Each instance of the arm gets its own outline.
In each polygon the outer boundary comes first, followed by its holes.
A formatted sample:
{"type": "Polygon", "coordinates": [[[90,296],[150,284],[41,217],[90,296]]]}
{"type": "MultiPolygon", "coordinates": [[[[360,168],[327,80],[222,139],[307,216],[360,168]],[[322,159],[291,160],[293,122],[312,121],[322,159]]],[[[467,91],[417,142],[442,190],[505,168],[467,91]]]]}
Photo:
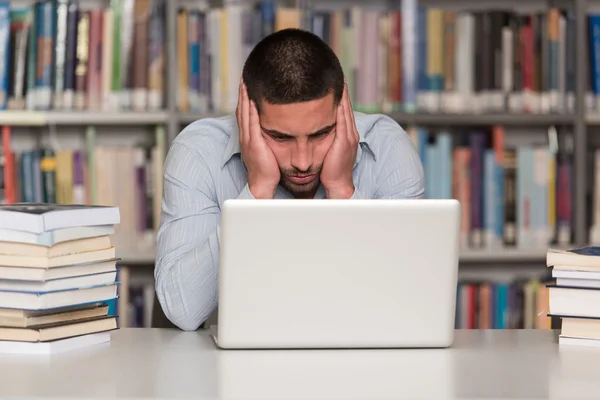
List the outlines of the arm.
{"type": "MultiPolygon", "coordinates": [[[[169,151],[165,164],[161,225],[158,232],[155,276],[157,297],[167,318],[174,324],[184,330],[196,330],[213,312],[217,304],[219,252],[218,234],[220,215],[220,209],[215,197],[215,186],[206,164],[202,156],[178,143],[173,143],[169,151]]],[[[238,198],[253,198],[246,185],[238,198]]]]}

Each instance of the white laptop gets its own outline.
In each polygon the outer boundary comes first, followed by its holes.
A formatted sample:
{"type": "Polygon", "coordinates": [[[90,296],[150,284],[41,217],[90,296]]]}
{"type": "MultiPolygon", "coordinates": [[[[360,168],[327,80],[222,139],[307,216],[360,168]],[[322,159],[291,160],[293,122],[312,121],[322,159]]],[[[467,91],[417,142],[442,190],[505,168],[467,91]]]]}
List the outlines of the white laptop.
{"type": "Polygon", "coordinates": [[[460,206],[457,200],[239,200],[227,200],[223,205],[220,229],[220,269],[217,326],[211,326],[217,346],[224,349],[336,348],[380,348],[449,347],[453,341],[459,250],[460,206]]]}

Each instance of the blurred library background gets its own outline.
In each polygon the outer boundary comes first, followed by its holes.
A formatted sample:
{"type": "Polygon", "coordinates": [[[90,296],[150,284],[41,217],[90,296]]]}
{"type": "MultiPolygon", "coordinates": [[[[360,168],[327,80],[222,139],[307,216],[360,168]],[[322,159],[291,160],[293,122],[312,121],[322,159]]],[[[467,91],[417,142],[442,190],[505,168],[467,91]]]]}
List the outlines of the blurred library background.
{"type": "Polygon", "coordinates": [[[552,321],[542,313],[548,303],[546,253],[549,247],[566,248],[600,243],[600,143],[595,134],[600,128],[600,0],[282,0],[278,1],[138,0],[0,0],[0,203],[45,202],[119,205],[122,217],[114,237],[119,257],[120,298],[118,303],[121,327],[150,326],[154,299],[155,234],[159,225],[164,158],[174,137],[188,124],[200,118],[224,115],[235,111],[240,74],[247,54],[263,36],[291,26],[313,31],[334,49],[344,68],[354,108],[361,112],[389,114],[412,138],[426,170],[426,198],[457,198],[463,206],[456,328],[548,328],[552,321]]]}

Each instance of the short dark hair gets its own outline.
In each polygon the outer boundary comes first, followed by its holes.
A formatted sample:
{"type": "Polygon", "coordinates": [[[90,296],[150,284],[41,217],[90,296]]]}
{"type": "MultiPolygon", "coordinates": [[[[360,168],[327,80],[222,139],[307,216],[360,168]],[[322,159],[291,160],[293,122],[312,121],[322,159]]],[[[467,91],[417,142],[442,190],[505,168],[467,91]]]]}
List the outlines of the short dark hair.
{"type": "Polygon", "coordinates": [[[247,89],[249,98],[255,102],[260,113],[261,100],[271,104],[288,104],[320,99],[333,92],[335,105],[339,104],[342,96],[344,85],[344,76],[340,62],[334,51],[322,40],[316,35],[308,31],[297,29],[283,29],[266,36],[251,51],[244,65],[242,76],[247,89]]]}

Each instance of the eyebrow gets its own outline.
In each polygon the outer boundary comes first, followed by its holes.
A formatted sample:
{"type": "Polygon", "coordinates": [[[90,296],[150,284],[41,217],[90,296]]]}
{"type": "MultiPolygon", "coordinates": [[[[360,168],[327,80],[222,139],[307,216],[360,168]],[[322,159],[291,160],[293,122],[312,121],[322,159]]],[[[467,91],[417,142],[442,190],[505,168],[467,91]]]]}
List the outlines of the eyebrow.
{"type": "MultiPolygon", "coordinates": [[[[268,134],[272,136],[275,136],[281,138],[293,138],[293,136],[276,130],[267,129],[261,126],[261,129],[268,134]]],[[[330,132],[332,130],[336,127],[336,123],[332,124],[324,127],[315,132],[312,133],[308,135],[309,137],[316,136],[326,133],[330,132]]]]}

